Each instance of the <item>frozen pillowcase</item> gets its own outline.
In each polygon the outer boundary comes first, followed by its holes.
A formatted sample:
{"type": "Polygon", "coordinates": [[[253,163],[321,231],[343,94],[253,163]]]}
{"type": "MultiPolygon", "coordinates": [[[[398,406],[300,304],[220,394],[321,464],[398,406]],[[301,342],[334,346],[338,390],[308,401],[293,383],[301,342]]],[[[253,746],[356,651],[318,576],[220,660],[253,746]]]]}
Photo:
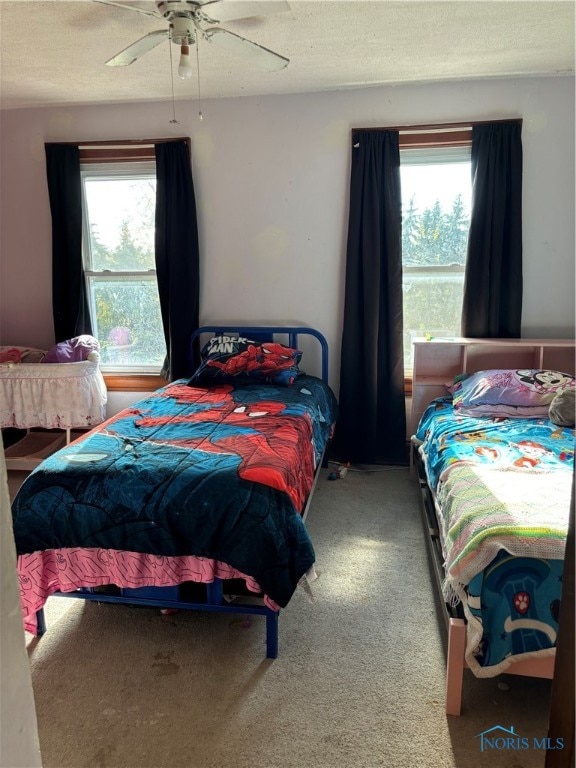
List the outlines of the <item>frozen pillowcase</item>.
{"type": "Polygon", "coordinates": [[[551,370],[529,369],[516,370],[502,369],[495,369],[477,372],[462,381],[454,393],[453,400],[455,410],[462,415],[483,416],[534,417],[547,416],[550,403],[559,392],[575,386],[574,377],[565,373],[551,370]]]}
{"type": "Polygon", "coordinates": [[[259,342],[240,337],[222,336],[214,336],[202,349],[200,366],[188,382],[190,386],[215,383],[233,380],[244,379],[288,386],[292,384],[300,372],[298,366],[303,352],[274,342],[259,342]]]}
{"type": "Polygon", "coordinates": [[[97,362],[100,360],[100,346],[98,340],[90,335],[84,334],[66,341],[58,343],[47,351],[41,362],[46,363],[65,363],[89,360],[97,362]]]}

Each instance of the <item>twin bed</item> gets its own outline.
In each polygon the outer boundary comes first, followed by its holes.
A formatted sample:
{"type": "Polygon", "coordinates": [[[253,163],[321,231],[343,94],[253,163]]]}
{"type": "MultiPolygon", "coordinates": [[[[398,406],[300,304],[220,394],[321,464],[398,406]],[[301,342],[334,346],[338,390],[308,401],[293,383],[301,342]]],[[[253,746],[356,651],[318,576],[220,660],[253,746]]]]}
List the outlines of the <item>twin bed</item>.
{"type": "Polygon", "coordinates": [[[12,506],[25,628],[35,634],[45,631],[42,607],[52,593],[96,601],[158,606],[165,611],[187,609],[261,615],[266,618],[266,654],[273,659],[278,654],[278,612],[287,604],[300,582],[314,578],[315,553],[304,522],[316,479],[336,417],[336,401],[327,384],[328,354],[325,338],[312,328],[202,327],[192,340],[193,348],[209,337],[203,348],[201,363],[192,379],[175,381],[126,409],[49,457],[27,477],[12,506]],[[319,344],[320,377],[305,374],[300,364],[299,338],[319,344]]]}
{"type": "Polygon", "coordinates": [[[413,405],[419,412],[413,424],[412,459],[420,481],[425,522],[433,565],[448,626],[446,712],[453,715],[460,714],[464,668],[469,667],[477,677],[492,677],[502,673],[552,677],[562,588],[563,566],[574,468],[574,400],[568,408],[570,427],[550,421],[549,406],[568,396],[554,393],[574,388],[574,342],[562,341],[453,340],[424,342],[416,342],[413,405]]]}

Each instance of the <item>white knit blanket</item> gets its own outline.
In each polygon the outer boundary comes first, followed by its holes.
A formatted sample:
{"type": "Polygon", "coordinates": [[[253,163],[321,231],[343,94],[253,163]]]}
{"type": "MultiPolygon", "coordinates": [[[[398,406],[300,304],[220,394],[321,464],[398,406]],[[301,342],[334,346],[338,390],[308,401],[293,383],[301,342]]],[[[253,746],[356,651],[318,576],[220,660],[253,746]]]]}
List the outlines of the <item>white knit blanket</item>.
{"type": "Polygon", "coordinates": [[[444,596],[449,603],[462,598],[464,586],[490,563],[500,550],[504,549],[512,555],[548,559],[563,559],[568,523],[572,477],[572,471],[542,471],[512,467],[501,468],[457,462],[444,471],[440,478],[437,501],[442,510],[442,529],[446,574],[444,585],[444,596]]]}

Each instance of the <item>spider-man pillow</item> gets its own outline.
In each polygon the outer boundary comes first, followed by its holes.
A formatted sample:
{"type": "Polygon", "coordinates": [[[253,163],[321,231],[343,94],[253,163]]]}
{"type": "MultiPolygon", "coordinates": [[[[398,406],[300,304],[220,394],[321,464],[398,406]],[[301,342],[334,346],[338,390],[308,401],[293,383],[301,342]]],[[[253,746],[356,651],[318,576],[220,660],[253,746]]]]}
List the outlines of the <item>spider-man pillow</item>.
{"type": "Polygon", "coordinates": [[[246,380],[263,382],[289,387],[300,373],[298,365],[302,356],[302,352],[275,342],[259,342],[245,338],[220,335],[210,339],[201,351],[201,364],[187,383],[191,386],[204,385],[233,380],[246,380]]]}

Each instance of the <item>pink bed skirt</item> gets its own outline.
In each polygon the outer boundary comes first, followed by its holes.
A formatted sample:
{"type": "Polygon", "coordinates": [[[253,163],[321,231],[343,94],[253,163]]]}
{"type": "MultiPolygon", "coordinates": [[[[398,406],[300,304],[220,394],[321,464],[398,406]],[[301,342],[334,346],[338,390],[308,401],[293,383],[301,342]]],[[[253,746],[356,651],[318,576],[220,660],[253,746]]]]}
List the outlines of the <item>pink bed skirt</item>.
{"type": "MultiPolygon", "coordinates": [[[[211,559],[193,556],[166,557],[125,551],[95,548],[90,549],[69,548],[32,553],[18,556],[18,570],[25,631],[37,634],[36,612],[43,607],[48,597],[57,591],[70,592],[82,587],[94,587],[112,585],[122,588],[134,588],[158,586],[175,586],[184,582],[211,583],[216,579],[244,579],[247,589],[255,593],[261,593],[261,589],[255,580],[224,563],[211,559]]],[[[279,610],[279,606],[265,595],[264,603],[273,610],[279,610]]]]}

